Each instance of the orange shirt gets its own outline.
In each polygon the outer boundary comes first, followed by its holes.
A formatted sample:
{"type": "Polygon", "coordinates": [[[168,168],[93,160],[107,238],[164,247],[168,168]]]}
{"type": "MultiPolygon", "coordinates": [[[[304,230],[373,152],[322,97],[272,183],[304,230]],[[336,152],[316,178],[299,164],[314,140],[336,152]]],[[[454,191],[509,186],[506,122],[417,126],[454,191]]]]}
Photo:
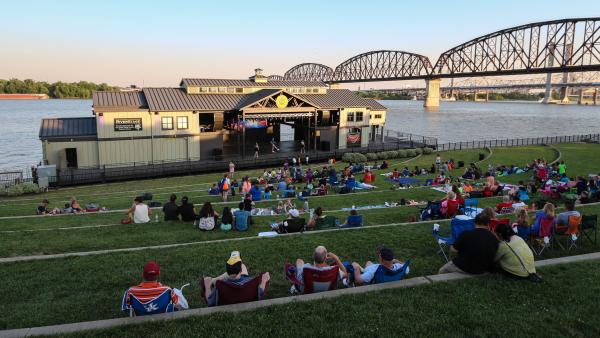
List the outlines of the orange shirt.
{"type": "Polygon", "coordinates": [[[177,304],[178,300],[178,297],[172,289],[168,286],[163,285],[155,280],[150,282],[143,282],[136,286],[131,287],[127,290],[126,299],[126,303],[130,305],[130,296],[133,295],[143,303],[145,303],[159,296],[167,290],[171,290],[171,297],[173,304],[177,304]]]}

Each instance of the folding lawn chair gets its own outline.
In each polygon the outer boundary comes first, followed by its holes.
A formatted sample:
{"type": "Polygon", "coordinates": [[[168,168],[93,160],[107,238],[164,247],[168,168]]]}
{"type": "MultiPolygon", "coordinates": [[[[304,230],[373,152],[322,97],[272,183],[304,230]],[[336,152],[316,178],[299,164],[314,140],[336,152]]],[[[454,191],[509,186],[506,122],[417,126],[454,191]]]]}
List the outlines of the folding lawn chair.
{"type": "Polygon", "coordinates": [[[449,260],[448,256],[445,251],[448,248],[453,245],[461,233],[465,231],[475,229],[475,224],[474,219],[463,220],[463,219],[454,218],[451,222],[451,237],[446,237],[439,235],[439,226],[434,225],[433,230],[433,236],[437,243],[439,247],[438,254],[442,253],[447,262],[449,260]]]}
{"type": "Polygon", "coordinates": [[[305,267],[302,272],[303,278],[303,293],[307,294],[328,291],[337,289],[337,284],[339,273],[339,268],[337,265],[329,269],[324,270],[309,268],[311,267],[305,267]]]}
{"type": "Polygon", "coordinates": [[[551,242],[553,238],[553,230],[555,221],[555,217],[542,217],[540,220],[540,227],[537,236],[534,235],[532,241],[532,250],[536,255],[541,255],[543,251],[550,246],[551,242]],[[536,243],[539,249],[536,251],[536,243]]]}
{"type": "Polygon", "coordinates": [[[398,281],[404,278],[408,271],[408,268],[410,264],[410,259],[408,259],[403,265],[401,269],[394,271],[388,269],[381,264],[375,273],[375,274],[371,284],[377,284],[395,281],[398,281]]]}
{"type": "Polygon", "coordinates": [[[568,222],[566,226],[555,226],[553,230],[553,237],[555,242],[564,250],[569,250],[574,247],[578,248],[577,244],[579,239],[580,233],[580,227],[582,220],[582,216],[568,216],[568,222]],[[561,238],[565,238],[567,243],[566,242],[564,247],[561,242],[561,238]],[[568,244],[568,248],[566,247],[568,244]]]}
{"type": "MultiPolygon", "coordinates": [[[[217,280],[215,286],[216,290],[213,292],[217,292],[215,306],[222,305],[235,304],[256,301],[260,300],[264,295],[262,295],[259,289],[264,273],[262,273],[242,285],[237,284],[224,280],[217,280]]],[[[268,286],[268,282],[264,292],[266,293],[268,286]]]]}
{"type": "MultiPolygon", "coordinates": [[[[582,236],[584,238],[587,238],[591,244],[596,245],[597,241],[597,215],[583,215],[581,224],[580,228],[582,236]],[[591,238],[593,233],[593,239],[591,238]]],[[[581,243],[583,244],[583,238],[581,243]]]]}
{"type": "Polygon", "coordinates": [[[508,218],[502,218],[500,219],[494,219],[490,220],[490,222],[488,226],[489,230],[493,233],[495,233],[495,228],[496,230],[497,225],[502,224],[510,225],[510,219],[508,218]]]}
{"type": "Polygon", "coordinates": [[[305,230],[306,220],[303,218],[295,218],[291,219],[288,219],[284,221],[282,226],[279,228],[279,232],[282,233],[287,233],[302,232],[305,230]]]}
{"type": "Polygon", "coordinates": [[[315,224],[315,229],[318,230],[333,228],[337,227],[338,223],[338,219],[334,216],[328,215],[321,218],[317,218],[315,224]]]}
{"type": "MultiPolygon", "coordinates": [[[[163,313],[174,312],[175,308],[172,299],[172,288],[166,289],[159,295],[150,300],[143,302],[137,297],[130,293],[129,296],[129,305],[124,300],[122,310],[125,311],[129,311],[130,317],[156,314],[163,313]]],[[[124,297],[127,297],[127,291],[124,297]]]]}
{"type": "Polygon", "coordinates": [[[469,199],[465,199],[465,204],[463,209],[463,213],[467,216],[473,218],[477,215],[478,203],[478,199],[476,198],[467,198],[469,199]]]}

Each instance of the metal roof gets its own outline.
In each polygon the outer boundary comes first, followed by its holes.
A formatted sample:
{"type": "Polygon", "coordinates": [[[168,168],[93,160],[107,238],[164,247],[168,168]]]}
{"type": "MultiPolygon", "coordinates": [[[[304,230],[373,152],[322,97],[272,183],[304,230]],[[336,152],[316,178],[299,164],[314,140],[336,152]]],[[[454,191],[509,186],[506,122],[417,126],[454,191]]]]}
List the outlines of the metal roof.
{"type": "Polygon", "coordinates": [[[96,121],[95,117],[81,117],[79,118],[47,118],[42,120],[39,132],[39,138],[43,140],[45,139],[60,138],[82,138],[97,137],[97,132],[96,121]]]}
{"type": "Polygon", "coordinates": [[[325,83],[318,81],[308,81],[286,80],[269,80],[266,82],[255,82],[251,80],[229,79],[209,79],[185,78],[181,82],[181,86],[194,86],[219,87],[217,86],[226,87],[265,87],[269,88],[273,87],[277,88],[296,87],[328,87],[325,83]]]}
{"type": "Polygon", "coordinates": [[[235,110],[239,105],[247,99],[248,94],[187,94],[183,88],[144,88],[143,91],[149,106],[150,111],[190,111],[194,110],[221,111],[235,110]]]}
{"type": "Polygon", "coordinates": [[[280,92],[282,92],[282,89],[263,89],[250,94],[246,95],[246,97],[239,105],[236,109],[240,109],[251,105],[268,97],[280,92]]]}
{"type": "Polygon", "coordinates": [[[384,110],[387,108],[375,101],[376,100],[362,98],[353,92],[347,89],[328,89],[326,94],[297,94],[298,97],[312,103],[322,109],[353,108],[363,107],[378,110],[384,110]]]}
{"type": "Polygon", "coordinates": [[[96,111],[100,111],[108,109],[111,111],[117,111],[113,108],[118,108],[120,111],[129,109],[129,110],[133,109],[137,110],[140,109],[148,109],[148,105],[142,92],[140,91],[117,92],[113,91],[110,92],[106,91],[100,91],[96,92],[93,92],[93,106],[96,111]]]}

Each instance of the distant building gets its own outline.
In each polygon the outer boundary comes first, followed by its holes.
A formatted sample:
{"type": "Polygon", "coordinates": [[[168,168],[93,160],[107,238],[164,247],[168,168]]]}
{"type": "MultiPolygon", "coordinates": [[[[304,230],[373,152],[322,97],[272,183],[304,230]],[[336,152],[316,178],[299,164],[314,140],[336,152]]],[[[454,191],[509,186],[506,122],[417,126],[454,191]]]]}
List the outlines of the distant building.
{"type": "Polygon", "coordinates": [[[43,154],[46,164],[56,164],[59,169],[69,167],[78,168],[143,164],[171,161],[211,160],[226,156],[252,155],[255,142],[261,144],[261,151],[271,153],[268,144],[271,139],[280,140],[280,124],[284,123],[293,127],[295,141],[304,140],[308,151],[330,150],[367,145],[371,142],[381,142],[387,109],[374,100],[362,98],[349,90],[330,88],[322,82],[280,80],[270,80],[257,68],[254,75],[247,80],[207,79],[184,78],[176,88],[144,88],[138,91],[93,93],[93,118],[55,118],[42,120],[39,136],[43,144],[43,154]]]}

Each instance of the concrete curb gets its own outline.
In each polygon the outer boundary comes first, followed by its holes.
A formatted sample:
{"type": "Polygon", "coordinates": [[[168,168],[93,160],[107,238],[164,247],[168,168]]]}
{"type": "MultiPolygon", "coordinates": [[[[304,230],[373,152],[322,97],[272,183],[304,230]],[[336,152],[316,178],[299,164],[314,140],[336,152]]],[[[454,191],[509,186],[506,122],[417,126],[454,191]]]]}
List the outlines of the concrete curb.
{"type": "MultiPolygon", "coordinates": [[[[96,329],[104,329],[118,326],[187,318],[194,316],[204,316],[219,312],[234,313],[252,310],[271,306],[334,298],[345,295],[362,294],[375,291],[412,287],[477,277],[460,273],[452,273],[441,275],[432,275],[401,280],[401,281],[351,288],[339,289],[327,292],[270,299],[260,301],[207,308],[198,308],[172,313],[130,318],[120,318],[37,327],[17,329],[0,331],[0,338],[26,337],[42,335],[63,334],[96,329]]],[[[536,262],[536,267],[540,267],[594,260],[600,259],[600,252],[588,254],[550,259],[536,262]]]]}
{"type": "Polygon", "coordinates": [[[477,165],[482,162],[486,161],[493,156],[493,151],[491,147],[487,147],[487,146],[483,148],[487,151],[488,151],[488,155],[483,159],[479,161],[475,162],[473,162],[477,165]]]}
{"type": "Polygon", "coordinates": [[[556,152],[557,156],[557,158],[549,164],[552,165],[558,162],[562,159],[562,152],[558,148],[551,144],[550,144],[545,145],[549,147],[552,149],[556,152]]]}
{"type": "Polygon", "coordinates": [[[418,159],[424,155],[422,154],[420,154],[416,156],[404,161],[398,163],[401,164],[405,164],[417,159],[418,159]]]}

